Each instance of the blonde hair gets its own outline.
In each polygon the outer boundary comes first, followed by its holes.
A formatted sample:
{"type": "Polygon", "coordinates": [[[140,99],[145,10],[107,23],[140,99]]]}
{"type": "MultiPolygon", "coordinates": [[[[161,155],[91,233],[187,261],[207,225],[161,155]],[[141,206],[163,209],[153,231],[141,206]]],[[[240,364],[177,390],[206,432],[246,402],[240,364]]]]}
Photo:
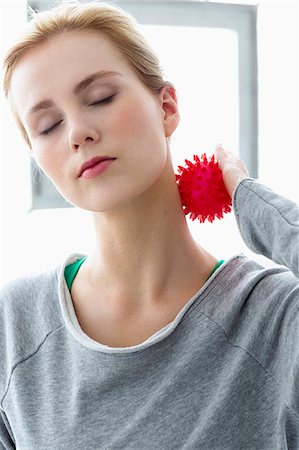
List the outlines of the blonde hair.
{"type": "MultiPolygon", "coordinates": [[[[81,3],[77,0],[67,0],[47,11],[37,12],[30,8],[30,19],[21,38],[10,48],[3,61],[4,75],[3,88],[6,97],[9,101],[9,92],[12,74],[18,61],[24,53],[60,33],[76,30],[92,30],[99,31],[108,37],[125,57],[143,84],[154,93],[158,93],[162,87],[167,86],[173,87],[171,83],[164,80],[162,71],[158,58],[136,26],[137,22],[130,14],[115,6],[104,2],[99,3],[93,2],[81,3]]],[[[30,150],[32,147],[28,136],[11,99],[10,104],[13,116],[30,150]]]]}

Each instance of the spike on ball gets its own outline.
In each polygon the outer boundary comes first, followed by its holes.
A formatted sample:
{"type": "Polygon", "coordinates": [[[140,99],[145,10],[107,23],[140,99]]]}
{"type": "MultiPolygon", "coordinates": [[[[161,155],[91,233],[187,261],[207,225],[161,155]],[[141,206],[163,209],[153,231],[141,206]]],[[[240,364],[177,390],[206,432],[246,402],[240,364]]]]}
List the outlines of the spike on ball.
{"type": "Polygon", "coordinates": [[[183,208],[185,215],[190,214],[190,220],[198,219],[202,224],[206,220],[212,223],[216,217],[219,219],[223,218],[223,214],[231,212],[232,208],[231,198],[225,186],[223,179],[221,170],[215,161],[214,154],[209,160],[205,152],[199,157],[193,154],[194,164],[185,158],[186,167],[178,166],[178,174],[175,174],[183,208]]]}

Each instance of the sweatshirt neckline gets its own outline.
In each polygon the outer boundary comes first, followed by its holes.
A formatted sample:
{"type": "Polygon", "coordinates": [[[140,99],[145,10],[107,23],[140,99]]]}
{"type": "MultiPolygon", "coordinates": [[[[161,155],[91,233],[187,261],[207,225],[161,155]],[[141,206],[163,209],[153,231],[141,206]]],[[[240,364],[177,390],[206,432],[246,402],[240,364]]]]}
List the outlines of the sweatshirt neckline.
{"type": "Polygon", "coordinates": [[[65,326],[67,330],[77,342],[86,348],[108,354],[113,354],[126,355],[142,351],[154,345],[164,339],[171,334],[180,322],[187,310],[191,307],[198,297],[202,295],[214,282],[215,278],[232,263],[236,259],[246,257],[242,252],[229,258],[216,269],[204,284],[183,307],[172,322],[164,327],[142,343],[128,347],[110,347],[95,341],[86,334],[85,334],[80,325],[76,316],[72,300],[64,275],[64,271],[66,266],[73,263],[78,259],[84,258],[86,255],[79,253],[71,253],[64,261],[58,269],[58,289],[59,301],[65,326]]]}

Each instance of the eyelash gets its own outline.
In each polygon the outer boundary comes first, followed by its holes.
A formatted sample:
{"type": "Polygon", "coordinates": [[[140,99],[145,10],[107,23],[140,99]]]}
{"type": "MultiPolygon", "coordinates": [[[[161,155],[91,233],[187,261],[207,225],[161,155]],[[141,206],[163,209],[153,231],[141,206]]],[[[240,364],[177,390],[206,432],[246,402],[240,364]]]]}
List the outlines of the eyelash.
{"type": "MultiPolygon", "coordinates": [[[[115,95],[113,95],[99,101],[97,101],[94,103],[87,106],[97,106],[101,104],[109,104],[112,100],[114,96],[115,95]]],[[[47,135],[51,133],[62,121],[61,119],[61,121],[54,125],[48,129],[40,133],[42,135],[47,135]]]]}

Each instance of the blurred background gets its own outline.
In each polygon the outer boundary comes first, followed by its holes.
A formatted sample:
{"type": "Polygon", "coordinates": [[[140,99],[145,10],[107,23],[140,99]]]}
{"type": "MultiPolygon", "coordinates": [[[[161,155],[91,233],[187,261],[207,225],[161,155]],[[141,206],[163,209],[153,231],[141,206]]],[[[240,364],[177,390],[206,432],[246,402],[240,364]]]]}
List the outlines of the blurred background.
{"type": "MultiPolygon", "coordinates": [[[[299,198],[298,127],[298,1],[235,1],[136,1],[111,1],[136,17],[140,28],[160,59],[165,78],[173,82],[177,89],[182,121],[171,139],[171,150],[175,172],[178,165],[183,165],[185,159],[193,159],[194,154],[212,155],[217,143],[238,154],[248,167],[250,175],[280,194],[298,203],[299,198]]],[[[1,90],[1,284],[24,274],[44,270],[59,264],[71,253],[87,253],[92,249],[94,234],[90,213],[68,204],[39,170],[30,162],[28,150],[13,120],[8,104],[1,90]]],[[[227,259],[238,253],[243,253],[267,267],[276,266],[272,261],[249,250],[240,236],[233,212],[221,219],[201,224],[186,217],[195,240],[219,259],[227,259]]],[[[28,6],[36,10],[48,9],[59,2],[11,0],[0,2],[1,22],[1,60],[28,19],[28,6]]]]}

